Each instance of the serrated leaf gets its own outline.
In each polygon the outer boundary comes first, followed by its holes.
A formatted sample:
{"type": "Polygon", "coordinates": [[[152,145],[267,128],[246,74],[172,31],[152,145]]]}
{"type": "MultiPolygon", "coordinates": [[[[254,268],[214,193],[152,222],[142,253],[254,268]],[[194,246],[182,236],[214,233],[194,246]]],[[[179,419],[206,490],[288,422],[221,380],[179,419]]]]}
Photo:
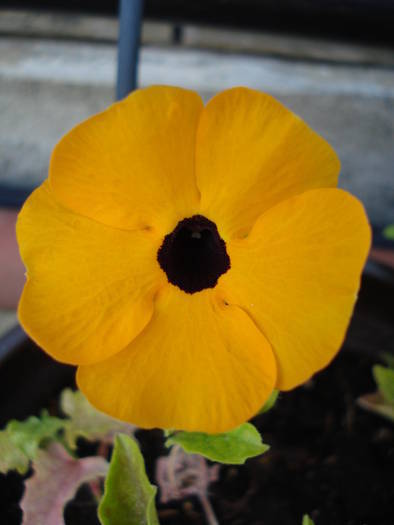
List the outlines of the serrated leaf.
{"type": "Polygon", "coordinates": [[[41,443],[46,440],[51,439],[57,439],[59,431],[63,429],[65,422],[64,420],[54,417],[48,415],[47,412],[43,411],[40,418],[32,416],[23,421],[11,420],[6,427],[6,432],[14,444],[30,459],[34,459],[41,443]]]}
{"type": "Polygon", "coordinates": [[[115,439],[115,444],[107,477],[105,483],[105,492],[99,506],[98,515],[102,525],[159,525],[155,504],[156,487],[151,485],[147,477],[143,458],[138,446],[134,439],[124,434],[118,434],[115,439]]]}
{"type": "Polygon", "coordinates": [[[226,433],[216,434],[208,434],[196,432],[177,432],[171,436],[166,441],[166,446],[178,444],[188,453],[195,454],[199,454],[213,461],[228,464],[242,464],[249,458],[257,456],[262,454],[268,450],[269,446],[263,443],[260,435],[256,428],[250,423],[245,423],[235,429],[226,433]]]}
{"type": "Polygon", "coordinates": [[[382,233],[384,237],[390,240],[394,240],[394,224],[392,224],[385,227],[382,233]]]}
{"type": "Polygon", "coordinates": [[[108,469],[108,462],[103,457],[91,457],[80,459],[75,459],[68,454],[62,445],[58,443],[51,443],[47,450],[39,450],[34,465],[34,475],[26,481],[24,495],[21,502],[21,507],[23,511],[23,520],[22,525],[64,525],[63,513],[66,503],[73,498],[78,488],[81,484],[105,475],[108,469]]]}
{"type": "Polygon", "coordinates": [[[394,422],[394,405],[386,402],[382,395],[378,392],[379,393],[367,394],[359,397],[357,401],[360,406],[365,409],[371,412],[375,413],[388,419],[394,422]]]}
{"type": "Polygon", "coordinates": [[[279,395],[279,390],[274,389],[269,397],[263,406],[258,413],[259,415],[267,412],[273,408],[276,403],[277,399],[279,395]]]}
{"type": "Polygon", "coordinates": [[[375,365],[373,368],[373,374],[378,387],[379,391],[386,402],[390,404],[394,404],[394,370],[380,365],[375,365]]]}
{"type": "Polygon", "coordinates": [[[44,410],[40,418],[32,416],[23,421],[12,420],[8,424],[5,430],[0,432],[0,472],[6,473],[9,470],[16,470],[21,474],[25,474],[29,467],[29,462],[35,458],[39,448],[45,441],[59,438],[59,433],[65,425],[65,420],[49,416],[44,410]]]}
{"type": "Polygon", "coordinates": [[[65,389],[62,393],[60,402],[62,411],[70,418],[65,426],[65,439],[67,444],[71,449],[75,449],[78,437],[83,437],[88,440],[93,441],[99,440],[112,442],[114,434],[121,433],[125,433],[132,434],[136,427],[132,425],[113,418],[99,411],[91,405],[85,396],[79,391],[73,391],[70,389],[65,389]]]}
{"type": "Polygon", "coordinates": [[[16,470],[22,475],[26,473],[29,467],[29,459],[11,440],[9,436],[6,431],[0,431],[0,472],[6,473],[10,470],[16,470]]]}
{"type": "Polygon", "coordinates": [[[305,515],[303,516],[302,525],[314,525],[314,523],[312,519],[307,515],[305,515]]]}

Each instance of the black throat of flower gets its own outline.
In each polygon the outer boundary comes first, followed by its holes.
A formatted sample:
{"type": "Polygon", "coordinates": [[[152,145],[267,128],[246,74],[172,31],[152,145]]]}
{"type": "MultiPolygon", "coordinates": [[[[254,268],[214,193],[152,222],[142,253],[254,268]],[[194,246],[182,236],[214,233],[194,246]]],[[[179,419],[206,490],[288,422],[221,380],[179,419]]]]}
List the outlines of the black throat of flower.
{"type": "Polygon", "coordinates": [[[195,215],[179,222],[174,230],[165,237],[163,243],[158,251],[157,259],[161,267],[167,275],[169,282],[188,293],[194,293],[207,288],[213,288],[217,284],[218,278],[230,268],[230,259],[227,253],[225,243],[220,236],[215,223],[200,215],[195,215]]]}

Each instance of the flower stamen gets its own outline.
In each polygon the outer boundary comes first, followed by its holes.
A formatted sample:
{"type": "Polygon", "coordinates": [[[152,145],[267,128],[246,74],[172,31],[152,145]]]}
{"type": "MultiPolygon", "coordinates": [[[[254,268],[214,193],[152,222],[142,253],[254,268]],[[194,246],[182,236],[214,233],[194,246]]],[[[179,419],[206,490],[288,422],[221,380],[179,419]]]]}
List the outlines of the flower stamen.
{"type": "Polygon", "coordinates": [[[157,259],[161,267],[165,272],[170,283],[174,284],[187,293],[194,293],[207,288],[212,288],[216,286],[219,277],[230,269],[230,259],[227,253],[224,240],[220,236],[216,224],[201,215],[195,215],[179,222],[173,231],[165,236],[163,243],[158,251],[157,259]]]}

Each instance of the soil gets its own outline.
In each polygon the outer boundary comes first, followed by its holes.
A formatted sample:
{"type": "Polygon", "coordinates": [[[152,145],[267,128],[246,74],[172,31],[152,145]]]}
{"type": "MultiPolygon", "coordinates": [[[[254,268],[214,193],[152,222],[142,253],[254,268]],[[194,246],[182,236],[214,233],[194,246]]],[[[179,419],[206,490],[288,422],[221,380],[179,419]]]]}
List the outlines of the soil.
{"type": "MultiPolygon", "coordinates": [[[[222,467],[220,481],[211,487],[211,500],[220,524],[239,525],[301,525],[302,515],[307,512],[315,521],[316,525],[394,525],[394,487],[393,483],[394,461],[394,428],[392,424],[357,407],[357,396],[375,389],[370,371],[372,360],[343,352],[332,365],[307,385],[292,392],[283,394],[272,411],[257,418],[254,422],[272,449],[260,458],[248,460],[242,467],[222,467]]],[[[180,505],[169,505],[159,510],[160,524],[165,525],[204,524],[198,501],[191,500],[180,505]]],[[[142,433],[139,437],[144,455],[149,458],[162,452],[159,435],[157,441],[142,433]]],[[[153,464],[150,460],[147,465],[152,474],[153,464]]]]}
{"type": "MultiPolygon", "coordinates": [[[[222,466],[220,480],[211,486],[210,499],[220,525],[301,525],[302,515],[308,513],[317,525],[394,525],[394,427],[392,423],[376,415],[363,411],[356,403],[358,396],[376,390],[371,373],[371,366],[379,361],[379,350],[393,350],[393,336],[392,309],[370,310],[370,302],[361,298],[345,346],[331,365],[305,385],[287,393],[282,393],[276,405],[271,411],[256,418],[254,422],[271,449],[261,457],[249,460],[242,466],[222,466]]],[[[6,476],[0,476],[0,521],[2,525],[20,525],[21,513],[18,504],[23,492],[22,478],[12,471],[6,476]]],[[[160,525],[201,525],[205,522],[199,502],[192,498],[183,501],[158,506],[160,525]]],[[[65,525],[99,525],[94,500],[87,485],[81,487],[75,499],[65,507],[65,525]]],[[[137,435],[147,466],[149,476],[153,483],[156,457],[169,452],[164,448],[161,431],[139,431],[137,435]]],[[[92,446],[80,441],[80,456],[92,454],[92,446]]]]}

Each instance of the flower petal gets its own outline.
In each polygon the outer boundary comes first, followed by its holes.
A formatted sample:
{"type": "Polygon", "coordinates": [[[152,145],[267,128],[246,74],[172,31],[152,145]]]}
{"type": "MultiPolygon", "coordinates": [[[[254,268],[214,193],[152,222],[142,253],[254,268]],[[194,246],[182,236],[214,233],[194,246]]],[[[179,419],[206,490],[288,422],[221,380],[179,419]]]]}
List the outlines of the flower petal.
{"type": "Polygon", "coordinates": [[[64,205],[80,214],[94,219],[104,224],[127,229],[143,228],[147,226],[158,228],[164,234],[172,230],[178,221],[194,214],[199,202],[199,195],[195,180],[194,164],[195,138],[198,120],[203,105],[199,96],[194,92],[172,87],[156,86],[133,92],[130,96],[101,113],[87,120],[70,131],[58,144],[54,150],[50,167],[50,181],[57,197],[64,205]]]}
{"type": "Polygon", "coordinates": [[[49,183],[45,182],[26,202],[18,218],[17,232],[22,258],[27,268],[28,279],[19,306],[19,318],[27,333],[52,356],[61,361],[73,364],[89,363],[104,359],[124,348],[143,328],[150,319],[153,311],[153,298],[161,284],[167,282],[155,259],[160,240],[155,238],[152,232],[119,230],[108,227],[69,211],[55,201],[49,183]]]}
{"type": "Polygon", "coordinates": [[[314,188],[336,186],[340,165],[338,158],[329,144],[312,130],[298,117],[269,95],[245,88],[235,88],[220,93],[209,102],[202,113],[197,134],[196,169],[197,183],[201,193],[201,214],[216,222],[223,238],[241,237],[247,234],[258,217],[266,210],[282,200],[314,188]]]}
{"type": "Polygon", "coordinates": [[[209,290],[193,294],[187,294],[169,284],[156,301],[155,311],[151,321],[142,333],[122,352],[104,362],[79,368],[77,376],[78,385],[91,402],[99,409],[120,419],[128,421],[145,428],[157,427],[218,433],[235,427],[254,415],[270,395],[276,379],[276,365],[270,346],[251,320],[240,308],[228,305],[215,291],[209,290]]]}
{"type": "Polygon", "coordinates": [[[333,189],[320,189],[307,192],[283,202],[272,208],[259,218],[247,239],[228,242],[228,251],[231,261],[231,270],[222,276],[219,283],[225,290],[231,290],[231,301],[242,306],[254,320],[271,344],[278,364],[278,388],[287,390],[307,380],[315,372],[326,366],[340,348],[345,334],[357,295],[361,273],[370,245],[370,229],[363,207],[359,201],[344,191],[333,189]]]}

